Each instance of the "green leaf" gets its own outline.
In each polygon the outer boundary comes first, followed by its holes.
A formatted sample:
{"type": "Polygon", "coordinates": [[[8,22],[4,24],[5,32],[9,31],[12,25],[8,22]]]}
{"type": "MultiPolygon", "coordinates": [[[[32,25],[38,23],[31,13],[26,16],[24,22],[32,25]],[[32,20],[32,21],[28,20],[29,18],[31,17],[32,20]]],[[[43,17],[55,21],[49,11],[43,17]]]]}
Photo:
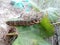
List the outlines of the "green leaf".
{"type": "Polygon", "coordinates": [[[54,27],[49,20],[48,15],[45,15],[42,19],[40,23],[39,22],[39,26],[45,33],[44,34],[48,37],[52,36],[54,33],[54,27]]]}
{"type": "Polygon", "coordinates": [[[14,43],[12,44],[15,45],[52,45],[49,43],[45,40],[42,38],[46,38],[52,36],[54,33],[54,27],[50,22],[48,18],[48,16],[44,16],[39,24],[37,24],[29,26],[16,26],[17,29],[19,33],[18,37],[14,43]]]}
{"type": "Polygon", "coordinates": [[[31,5],[35,11],[40,12],[40,8],[34,3],[35,2],[29,1],[31,5]]]}
{"type": "Polygon", "coordinates": [[[56,22],[60,16],[59,15],[58,9],[56,8],[50,7],[48,8],[43,11],[45,15],[48,13],[48,17],[51,22],[56,22]]]}
{"type": "Polygon", "coordinates": [[[38,30],[35,29],[37,28],[36,25],[32,25],[34,26],[18,26],[17,29],[19,33],[19,36],[18,37],[13,44],[14,45],[52,45],[49,43],[37,34],[38,30]]]}

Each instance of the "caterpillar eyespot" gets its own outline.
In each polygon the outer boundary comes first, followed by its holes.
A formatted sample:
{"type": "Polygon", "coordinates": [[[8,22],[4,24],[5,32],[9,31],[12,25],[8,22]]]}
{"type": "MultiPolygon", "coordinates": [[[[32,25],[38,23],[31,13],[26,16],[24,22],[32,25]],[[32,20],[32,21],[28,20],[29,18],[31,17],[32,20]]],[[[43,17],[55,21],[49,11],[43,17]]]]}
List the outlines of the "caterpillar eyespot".
{"type": "Polygon", "coordinates": [[[39,23],[40,20],[34,19],[35,20],[27,21],[10,21],[6,22],[8,25],[13,26],[19,26],[19,25],[23,26],[27,25],[31,25],[39,23]]]}

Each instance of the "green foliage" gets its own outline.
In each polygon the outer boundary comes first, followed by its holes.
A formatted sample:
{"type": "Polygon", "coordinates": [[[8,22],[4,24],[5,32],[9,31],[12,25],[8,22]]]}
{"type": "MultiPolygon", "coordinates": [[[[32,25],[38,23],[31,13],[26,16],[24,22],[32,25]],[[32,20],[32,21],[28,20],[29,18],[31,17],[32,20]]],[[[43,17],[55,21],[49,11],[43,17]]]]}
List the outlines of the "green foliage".
{"type": "Polygon", "coordinates": [[[39,31],[36,26],[37,25],[33,25],[31,26],[18,26],[17,29],[19,33],[19,36],[18,37],[13,44],[14,45],[52,45],[46,41],[39,35],[38,36],[39,31]]]}
{"type": "Polygon", "coordinates": [[[35,2],[29,1],[31,5],[35,11],[40,12],[40,8],[34,3],[35,2]]]}
{"type": "Polygon", "coordinates": [[[15,45],[52,45],[49,43],[45,40],[43,39],[46,38],[47,38],[53,35],[54,33],[54,26],[51,24],[47,15],[45,15],[42,19],[39,24],[37,24],[29,26],[16,26],[17,29],[19,33],[18,37],[14,43],[12,44],[15,45]]]}
{"type": "Polygon", "coordinates": [[[49,37],[53,35],[54,33],[54,27],[49,20],[48,15],[45,15],[42,19],[39,24],[40,28],[45,31],[46,36],[49,37]]]}
{"type": "Polygon", "coordinates": [[[47,14],[50,21],[52,22],[56,22],[60,16],[59,17],[58,10],[57,8],[50,7],[48,8],[43,11],[45,15],[47,14]]]}

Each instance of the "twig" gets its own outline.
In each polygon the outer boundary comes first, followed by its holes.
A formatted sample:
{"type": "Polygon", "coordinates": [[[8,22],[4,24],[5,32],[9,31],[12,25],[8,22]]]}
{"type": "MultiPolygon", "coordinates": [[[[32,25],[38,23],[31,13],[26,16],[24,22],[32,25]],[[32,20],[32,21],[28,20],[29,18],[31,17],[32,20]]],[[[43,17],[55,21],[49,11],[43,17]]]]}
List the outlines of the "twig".
{"type": "Polygon", "coordinates": [[[18,35],[18,33],[14,33],[16,32],[12,33],[8,33],[7,36],[11,36],[18,35]]]}
{"type": "Polygon", "coordinates": [[[55,22],[57,23],[52,23],[55,25],[60,24],[60,22],[55,22]]]}

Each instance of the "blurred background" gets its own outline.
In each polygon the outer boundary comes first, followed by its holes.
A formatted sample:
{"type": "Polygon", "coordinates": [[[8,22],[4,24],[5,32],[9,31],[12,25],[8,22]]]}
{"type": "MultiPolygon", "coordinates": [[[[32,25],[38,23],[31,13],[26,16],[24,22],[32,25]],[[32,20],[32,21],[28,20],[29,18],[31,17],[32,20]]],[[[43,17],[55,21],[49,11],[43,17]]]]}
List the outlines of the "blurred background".
{"type": "MultiPolygon", "coordinates": [[[[54,9],[58,9],[56,10],[55,10],[60,17],[60,0],[32,0],[34,3],[35,1],[35,3],[40,9],[41,10],[44,12],[46,9],[49,13],[52,9],[53,12],[54,9]]],[[[50,42],[51,42],[52,45],[60,45],[60,25],[55,25],[56,27],[56,31],[55,29],[56,34],[50,38],[49,39],[45,39],[48,40],[50,42]]],[[[0,0],[1,1],[8,3],[10,3],[11,0],[0,0]]],[[[60,18],[56,21],[59,22],[60,22],[60,18]]],[[[53,15],[54,15],[54,14],[53,13],[53,15]]]]}

